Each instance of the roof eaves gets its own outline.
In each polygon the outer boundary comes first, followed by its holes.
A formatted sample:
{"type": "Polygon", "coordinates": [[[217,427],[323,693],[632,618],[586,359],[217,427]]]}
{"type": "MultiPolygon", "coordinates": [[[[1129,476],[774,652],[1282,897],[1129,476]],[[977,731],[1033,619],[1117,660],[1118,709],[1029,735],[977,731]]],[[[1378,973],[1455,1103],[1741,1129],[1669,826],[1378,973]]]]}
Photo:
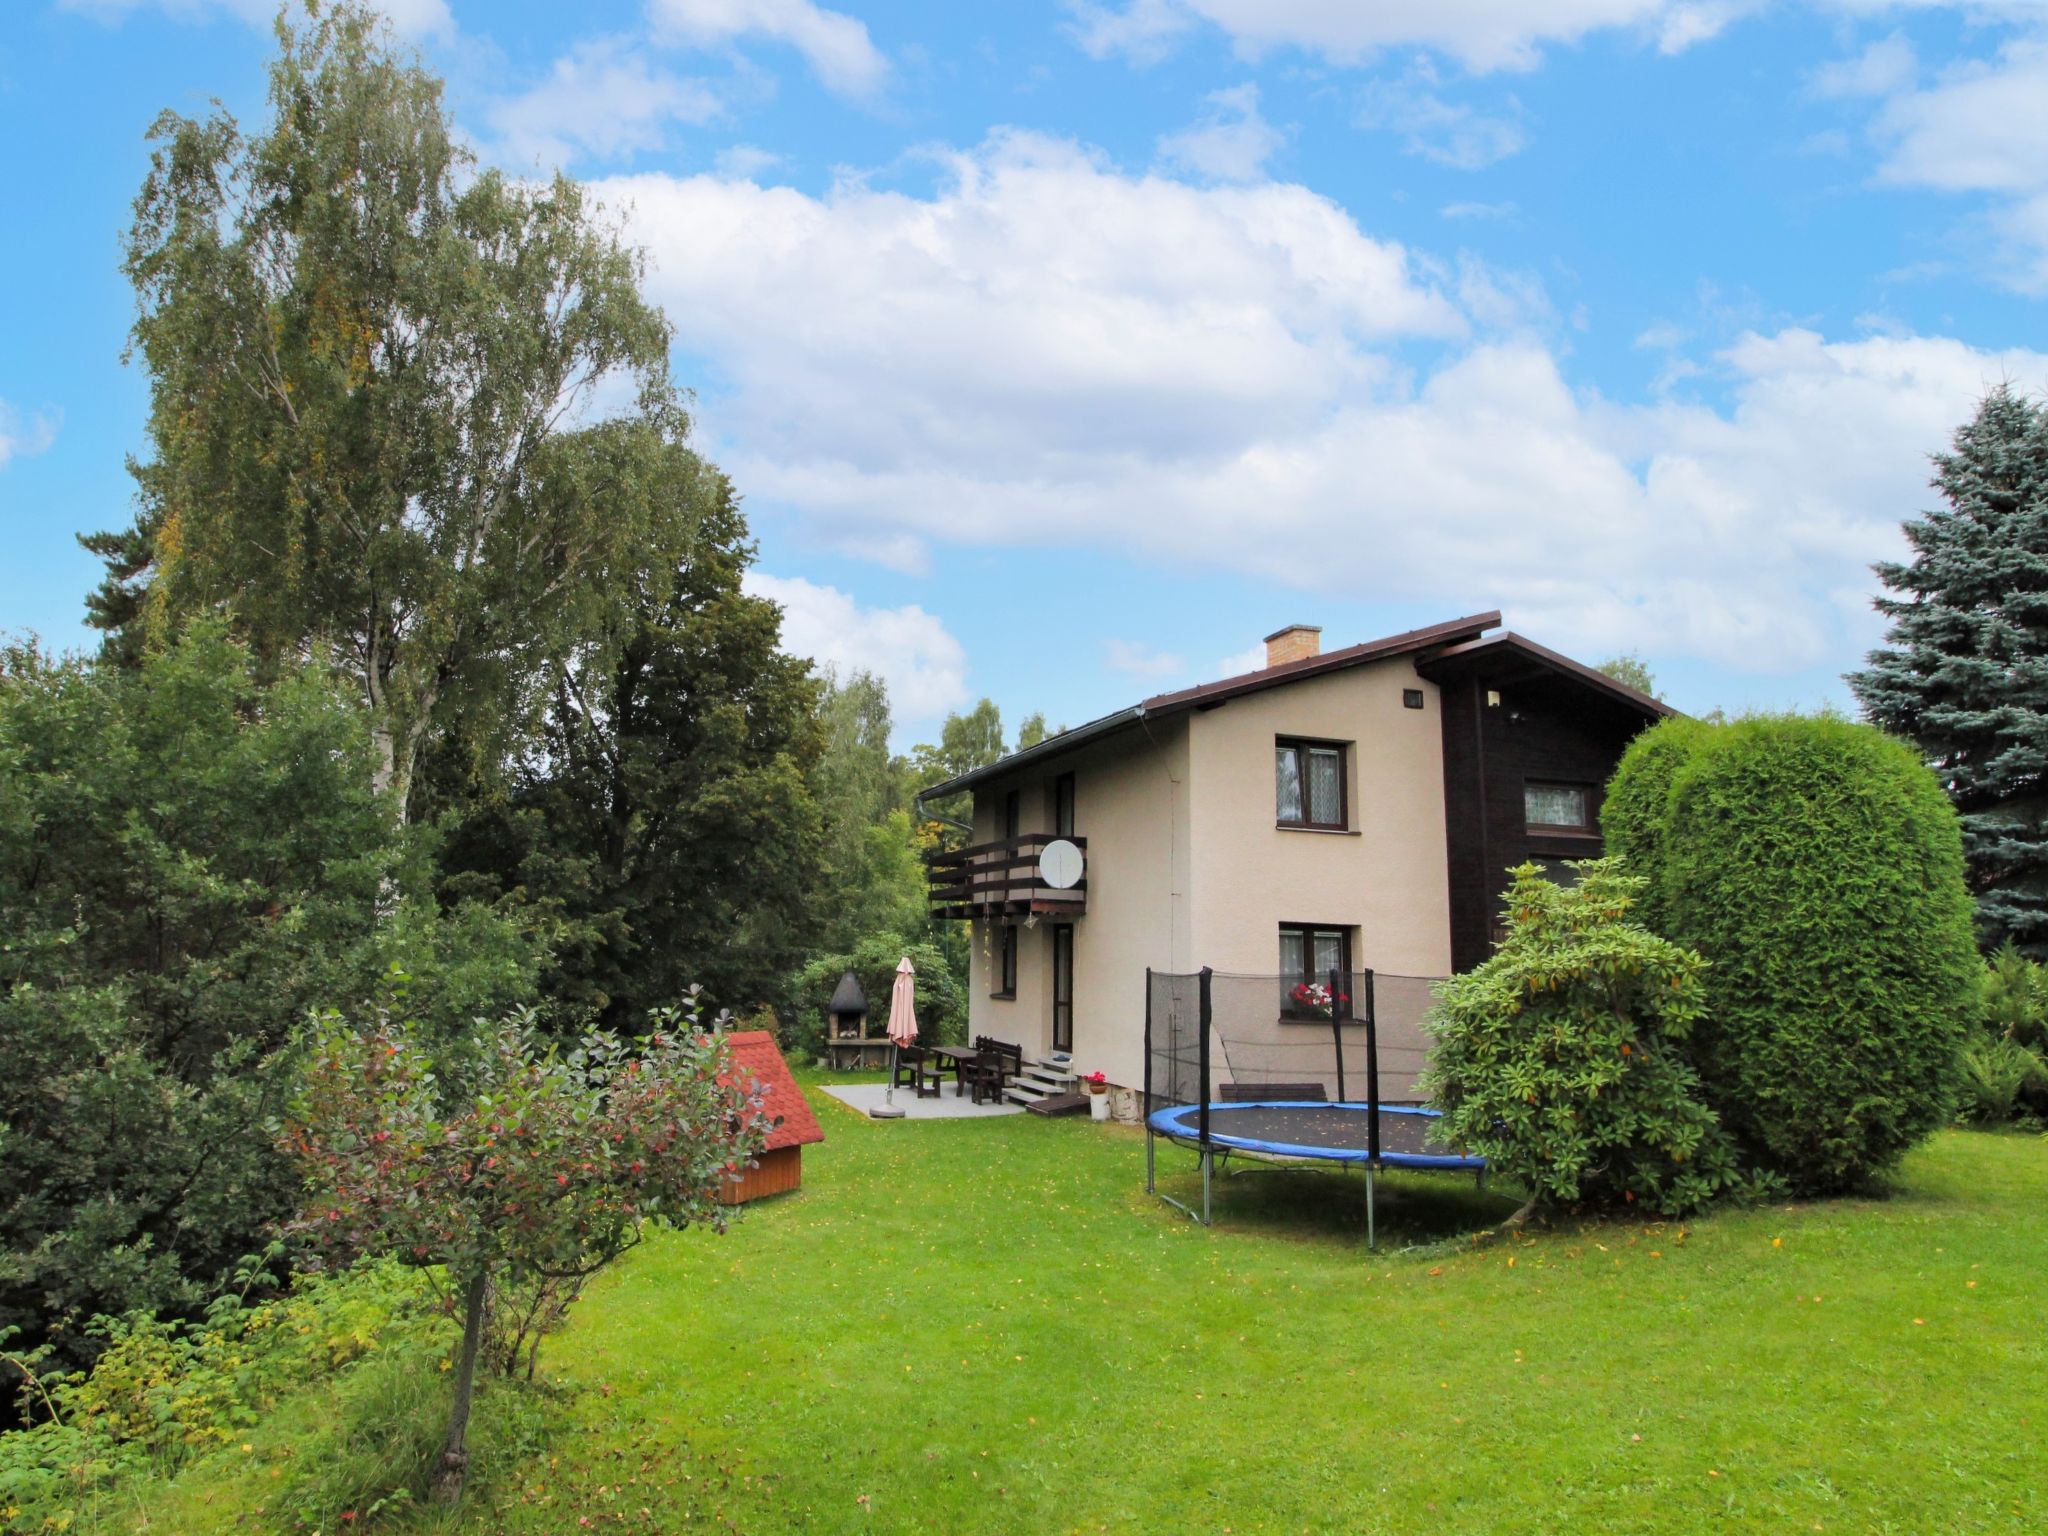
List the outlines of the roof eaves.
{"type": "Polygon", "coordinates": [[[1586,665],[1512,631],[1508,631],[1447,647],[1430,661],[1450,661],[1499,649],[1516,650],[1581,681],[1648,715],[1659,718],[1677,717],[1681,712],[1664,702],[1619,681],[1593,667],[1586,665]]]}
{"type": "Polygon", "coordinates": [[[1140,707],[1148,717],[1210,706],[1246,694],[1306,678],[1436,647],[1468,641],[1501,624],[1501,613],[1490,611],[1413,630],[1207,684],[1149,698],[1140,707]]]}
{"type": "Polygon", "coordinates": [[[920,801],[944,798],[1058,752],[1080,746],[1145,718],[1145,706],[1136,704],[1050,737],[1030,747],[1021,749],[984,767],[961,774],[921,791],[916,798],[920,801]]]}

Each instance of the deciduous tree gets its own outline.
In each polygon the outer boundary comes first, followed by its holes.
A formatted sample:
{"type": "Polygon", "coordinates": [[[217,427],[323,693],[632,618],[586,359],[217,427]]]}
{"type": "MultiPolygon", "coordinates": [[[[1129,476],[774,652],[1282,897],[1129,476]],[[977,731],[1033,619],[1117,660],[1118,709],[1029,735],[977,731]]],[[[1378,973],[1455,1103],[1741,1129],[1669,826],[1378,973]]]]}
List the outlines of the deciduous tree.
{"type": "Polygon", "coordinates": [[[668,325],[639,292],[640,263],[567,178],[532,186],[476,166],[449,126],[436,79],[398,51],[371,10],[347,3],[280,30],[268,130],[250,139],[223,110],[203,119],[163,114],[125,259],[140,304],[133,342],[150,380],[149,458],[136,468],[141,507],[132,529],[87,540],[110,564],[92,615],[132,650],[127,630],[225,606],[264,656],[277,662],[325,645],[351,678],[371,717],[374,783],[405,813],[416,759],[430,728],[482,736],[519,713],[555,658],[595,631],[632,574],[671,569],[674,534],[661,481],[687,426],[667,377],[668,325]]]}
{"type": "Polygon", "coordinates": [[[648,1036],[632,1042],[595,1032],[567,1052],[546,1045],[525,1013],[477,1036],[446,1072],[412,1027],[381,1022],[360,1029],[332,1013],[318,1021],[282,1140],[305,1174],[308,1196],[291,1230],[340,1259],[377,1254],[444,1270],[462,1309],[463,1337],[455,1366],[449,1422],[432,1491],[444,1503],[460,1498],[467,1466],[467,1424],[495,1286],[539,1277],[577,1279],[595,1272],[637,1243],[650,1224],[725,1226],[721,1190],[759,1153],[768,1127],[759,1083],[736,1076],[719,1033],[702,1025],[693,1000],[683,1011],[656,1014],[648,1036]]]}

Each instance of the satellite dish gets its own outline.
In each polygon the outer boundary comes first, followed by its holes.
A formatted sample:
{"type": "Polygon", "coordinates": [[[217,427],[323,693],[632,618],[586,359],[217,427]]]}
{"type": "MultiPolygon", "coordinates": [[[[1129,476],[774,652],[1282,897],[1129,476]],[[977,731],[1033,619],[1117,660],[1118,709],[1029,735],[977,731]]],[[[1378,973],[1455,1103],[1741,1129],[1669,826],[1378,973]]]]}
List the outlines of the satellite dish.
{"type": "Polygon", "coordinates": [[[1072,889],[1082,879],[1085,866],[1084,855],[1076,844],[1062,837],[1050,842],[1041,850],[1038,863],[1038,874],[1041,883],[1054,889],[1072,889]]]}

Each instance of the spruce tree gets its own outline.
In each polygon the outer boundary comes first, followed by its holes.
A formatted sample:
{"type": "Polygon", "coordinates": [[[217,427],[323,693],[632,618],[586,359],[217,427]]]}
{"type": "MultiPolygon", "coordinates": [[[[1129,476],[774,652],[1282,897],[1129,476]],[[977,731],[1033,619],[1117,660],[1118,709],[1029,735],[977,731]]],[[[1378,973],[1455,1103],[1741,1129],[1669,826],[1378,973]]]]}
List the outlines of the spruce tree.
{"type": "Polygon", "coordinates": [[[1914,556],[1907,563],[1878,563],[1874,572],[1892,595],[1876,598],[1876,607],[1890,621],[1886,646],[1869,654],[1869,668],[1846,677],[1870,721],[1916,744],[1962,815],[1968,871],[1982,940],[1992,946],[2009,937],[2034,958],[2048,958],[2048,408],[2001,384],[1955,436],[1952,452],[1936,456],[1933,484],[1948,505],[1903,525],[1914,556]]]}

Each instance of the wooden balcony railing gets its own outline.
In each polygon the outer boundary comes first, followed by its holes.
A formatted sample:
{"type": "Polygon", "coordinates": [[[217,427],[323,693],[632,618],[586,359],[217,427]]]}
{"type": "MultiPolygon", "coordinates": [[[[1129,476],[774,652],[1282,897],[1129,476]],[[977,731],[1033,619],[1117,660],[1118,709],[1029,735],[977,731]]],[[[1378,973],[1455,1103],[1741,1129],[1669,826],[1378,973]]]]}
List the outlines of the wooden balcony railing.
{"type": "Polygon", "coordinates": [[[1086,838],[1076,837],[1060,839],[1049,833],[1035,833],[926,856],[930,913],[937,918],[995,918],[1035,914],[1080,917],[1086,910],[1086,838]],[[1084,876],[1072,887],[1058,888],[1045,884],[1039,874],[1039,857],[1045,846],[1059,839],[1071,843],[1083,853],[1084,876]]]}

